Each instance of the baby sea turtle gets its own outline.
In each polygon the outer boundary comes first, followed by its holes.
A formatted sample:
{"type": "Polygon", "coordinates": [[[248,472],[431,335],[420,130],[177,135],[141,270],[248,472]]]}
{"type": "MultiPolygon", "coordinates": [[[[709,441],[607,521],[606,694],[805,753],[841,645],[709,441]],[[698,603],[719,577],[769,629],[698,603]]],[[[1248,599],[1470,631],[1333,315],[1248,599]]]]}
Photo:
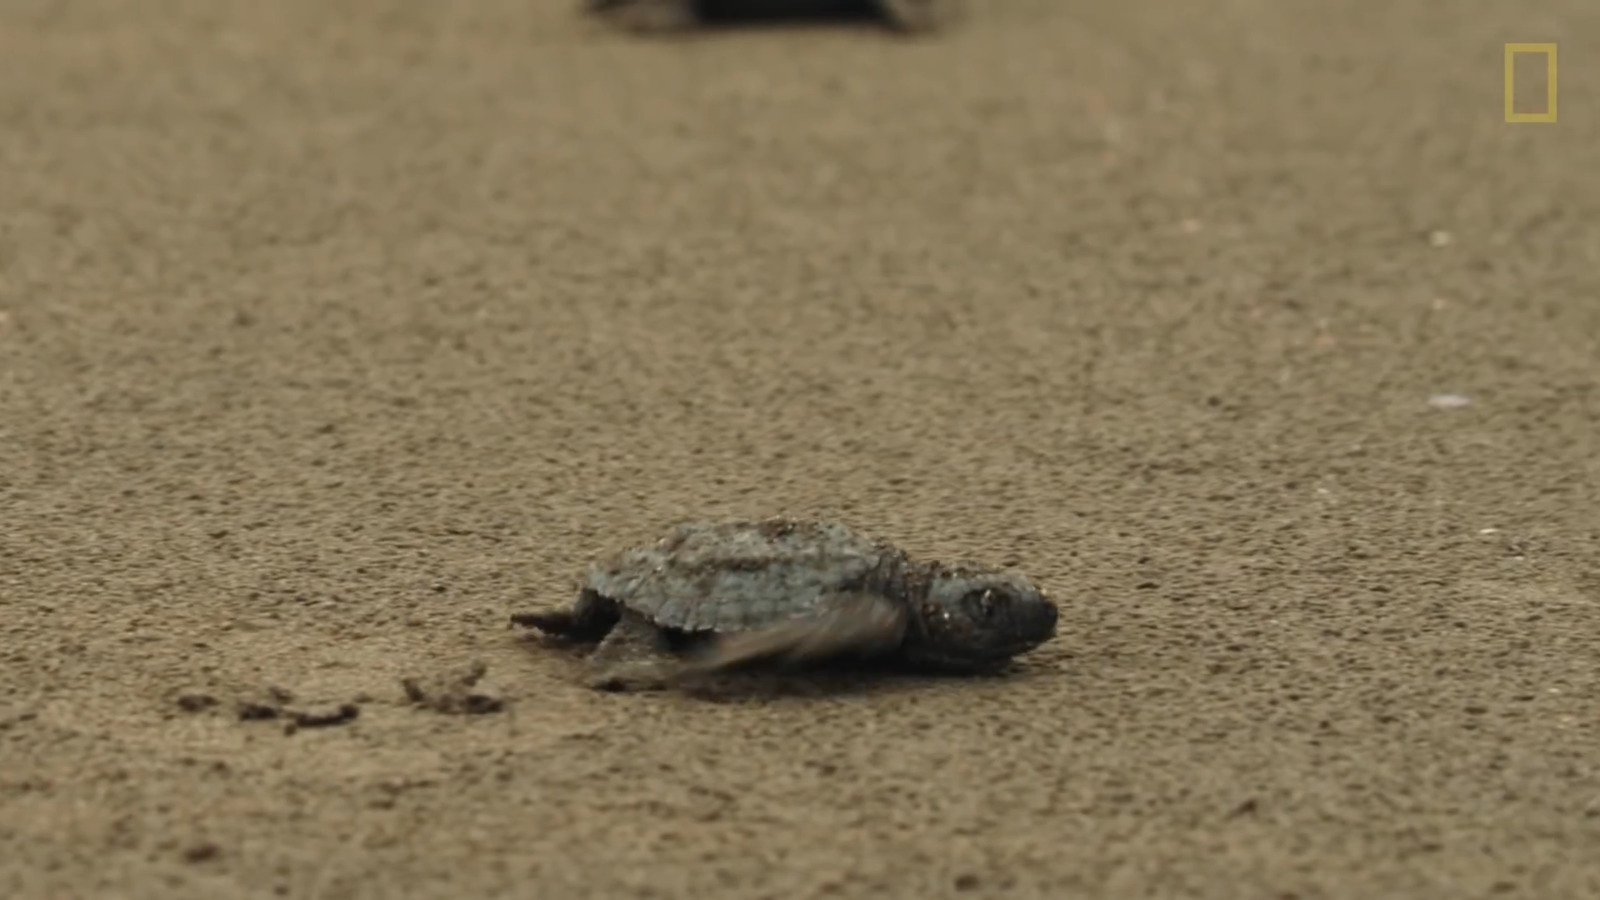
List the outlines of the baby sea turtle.
{"type": "Polygon", "coordinates": [[[775,518],[760,521],[692,522],[678,526],[653,545],[629,549],[591,569],[573,605],[562,610],[512,615],[512,622],[566,639],[599,644],[590,657],[592,687],[611,689],[662,687],[677,677],[759,663],[806,664],[847,657],[888,660],[923,669],[973,671],[995,668],[1054,637],[1058,607],[1021,574],[992,567],[915,561],[885,542],[868,540],[843,524],[775,518]]]}
{"type": "MultiPolygon", "coordinates": [[[[807,4],[796,0],[723,0],[720,4],[715,0],[586,0],[586,9],[609,19],[620,26],[641,31],[666,31],[687,28],[701,22],[711,9],[726,6],[749,12],[789,10],[814,7],[848,6],[836,1],[830,4],[816,0],[807,4]]],[[[937,30],[954,22],[962,0],[864,0],[890,27],[907,32],[925,32],[937,30]]]]}

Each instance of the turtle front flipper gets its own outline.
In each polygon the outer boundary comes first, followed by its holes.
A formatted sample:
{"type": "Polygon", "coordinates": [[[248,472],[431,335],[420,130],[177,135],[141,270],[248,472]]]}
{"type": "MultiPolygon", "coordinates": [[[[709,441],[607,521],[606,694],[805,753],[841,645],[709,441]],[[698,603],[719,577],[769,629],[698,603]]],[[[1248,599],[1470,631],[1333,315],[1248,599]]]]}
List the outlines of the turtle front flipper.
{"type": "Polygon", "coordinates": [[[951,26],[959,18],[961,0],[877,0],[877,4],[892,27],[903,32],[932,32],[951,26]]]}
{"type": "Polygon", "coordinates": [[[665,660],[666,642],[660,629],[639,613],[624,609],[615,625],[589,658],[590,673],[587,682],[590,687],[613,692],[666,689],[673,676],[665,660]]]}
{"type": "Polygon", "coordinates": [[[760,629],[723,636],[702,654],[685,665],[684,674],[706,673],[757,662],[772,662],[782,665],[793,665],[846,656],[869,658],[893,652],[901,645],[907,626],[907,613],[902,605],[886,598],[869,594],[851,594],[843,597],[830,609],[817,616],[786,622],[760,629]]]}

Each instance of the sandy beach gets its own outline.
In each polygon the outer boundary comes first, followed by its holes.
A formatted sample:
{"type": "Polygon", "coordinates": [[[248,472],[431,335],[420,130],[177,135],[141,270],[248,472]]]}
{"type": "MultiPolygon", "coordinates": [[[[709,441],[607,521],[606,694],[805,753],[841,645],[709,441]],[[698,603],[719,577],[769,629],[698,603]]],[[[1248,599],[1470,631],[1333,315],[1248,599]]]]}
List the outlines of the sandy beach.
{"type": "MultiPolygon", "coordinates": [[[[982,0],[947,34],[905,39],[864,20],[732,24],[666,40],[603,28],[565,0],[12,2],[0,4],[0,895],[11,900],[229,898],[1213,898],[1217,900],[1593,900],[1600,889],[1600,8],[1589,2],[982,0]],[[1014,564],[1061,601],[1059,634],[1001,678],[806,680],[744,693],[599,693],[581,684],[582,659],[507,629],[509,613],[567,603],[589,563],[682,521],[779,515],[836,518],[924,557],[1014,564]],[[1505,43],[1560,42],[1557,123],[1505,122],[1505,43]],[[478,666],[473,709],[413,703],[401,683],[444,685],[478,666]]],[[[1517,59],[1516,103],[1542,104],[1544,61],[1517,59]]]]}

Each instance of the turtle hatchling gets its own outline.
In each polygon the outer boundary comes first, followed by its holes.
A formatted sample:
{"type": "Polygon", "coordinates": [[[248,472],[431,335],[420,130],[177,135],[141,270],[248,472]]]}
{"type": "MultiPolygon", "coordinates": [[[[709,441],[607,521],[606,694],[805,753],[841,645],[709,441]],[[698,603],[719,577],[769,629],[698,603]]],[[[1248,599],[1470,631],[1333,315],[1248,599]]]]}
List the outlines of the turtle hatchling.
{"type": "MultiPolygon", "coordinates": [[[[843,11],[851,7],[851,0],[585,0],[586,9],[605,18],[622,27],[638,31],[671,31],[692,27],[718,11],[736,11],[747,14],[770,15],[800,11],[843,11]]],[[[892,28],[906,32],[932,32],[955,22],[962,0],[854,0],[854,5],[868,7],[892,28]]]]}
{"type": "Polygon", "coordinates": [[[1058,607],[1022,574],[988,566],[915,561],[886,542],[870,540],[839,523],[776,518],[759,521],[695,522],[679,525],[653,545],[629,549],[590,569],[574,603],[565,609],[513,615],[512,622],[567,640],[598,644],[589,658],[591,687],[614,690],[662,688],[682,676],[754,665],[798,666],[848,658],[894,662],[915,669],[971,672],[997,668],[1054,637],[1058,607]]]}

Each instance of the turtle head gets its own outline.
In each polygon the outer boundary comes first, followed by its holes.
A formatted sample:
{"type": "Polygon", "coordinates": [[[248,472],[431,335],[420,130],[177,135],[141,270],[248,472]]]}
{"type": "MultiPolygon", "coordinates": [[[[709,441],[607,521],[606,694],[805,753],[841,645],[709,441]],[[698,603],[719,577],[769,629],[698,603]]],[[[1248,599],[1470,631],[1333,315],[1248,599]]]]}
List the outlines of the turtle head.
{"type": "Polygon", "coordinates": [[[1053,638],[1058,618],[1057,606],[1028,579],[1017,573],[967,565],[949,566],[936,565],[931,571],[925,595],[914,600],[915,620],[904,649],[911,662],[940,668],[978,669],[996,666],[1053,638]]]}

